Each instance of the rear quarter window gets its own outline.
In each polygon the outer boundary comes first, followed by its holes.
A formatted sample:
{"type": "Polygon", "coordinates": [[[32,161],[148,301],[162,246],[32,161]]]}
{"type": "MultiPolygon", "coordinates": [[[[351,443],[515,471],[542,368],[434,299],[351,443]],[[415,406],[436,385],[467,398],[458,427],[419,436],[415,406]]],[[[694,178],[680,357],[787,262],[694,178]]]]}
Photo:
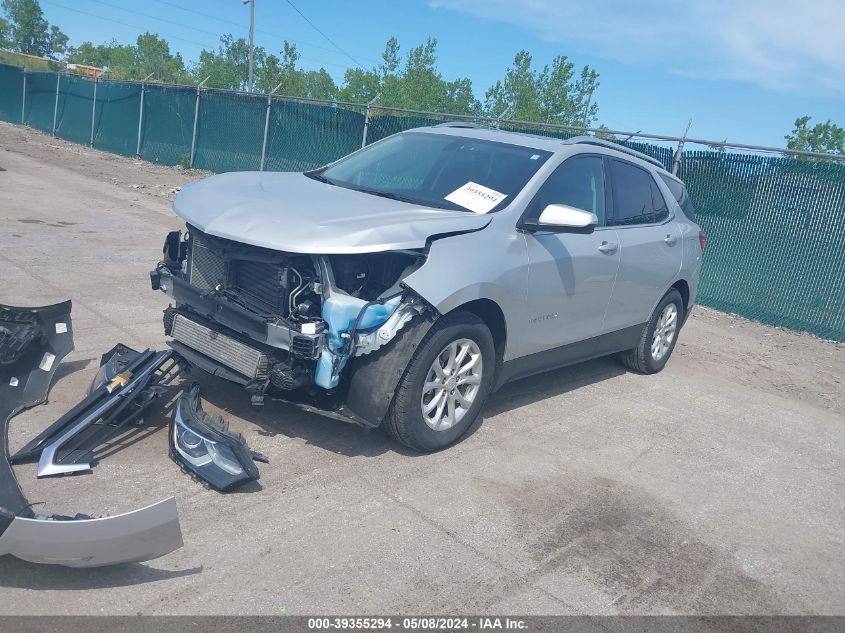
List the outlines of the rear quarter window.
{"type": "Polygon", "coordinates": [[[667,177],[660,174],[661,178],[677,201],[685,216],[690,220],[696,222],[696,215],[694,207],[688,195],[686,188],[684,184],[672,178],[667,177]]]}

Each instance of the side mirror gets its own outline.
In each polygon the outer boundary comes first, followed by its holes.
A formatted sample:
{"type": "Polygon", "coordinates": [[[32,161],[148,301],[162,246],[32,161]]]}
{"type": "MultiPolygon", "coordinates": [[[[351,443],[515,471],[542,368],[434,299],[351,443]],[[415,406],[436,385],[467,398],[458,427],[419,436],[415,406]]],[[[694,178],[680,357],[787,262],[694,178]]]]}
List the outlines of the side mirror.
{"type": "Polygon", "coordinates": [[[562,204],[551,204],[544,209],[536,220],[531,220],[524,223],[525,228],[532,231],[539,231],[585,233],[591,233],[598,224],[598,219],[595,214],[562,204]]]}

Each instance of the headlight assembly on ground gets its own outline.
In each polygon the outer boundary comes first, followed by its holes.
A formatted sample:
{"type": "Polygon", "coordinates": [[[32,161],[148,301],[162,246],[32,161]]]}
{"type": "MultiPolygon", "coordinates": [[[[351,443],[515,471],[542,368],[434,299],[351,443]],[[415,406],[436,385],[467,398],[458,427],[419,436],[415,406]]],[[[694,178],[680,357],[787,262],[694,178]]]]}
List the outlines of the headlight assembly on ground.
{"type": "Polygon", "coordinates": [[[182,466],[217,490],[226,490],[244,482],[259,479],[259,472],[252,459],[267,460],[263,456],[250,450],[241,434],[229,432],[225,421],[220,417],[211,416],[202,410],[199,395],[199,386],[195,384],[178,399],[170,431],[171,456],[182,466]]]}

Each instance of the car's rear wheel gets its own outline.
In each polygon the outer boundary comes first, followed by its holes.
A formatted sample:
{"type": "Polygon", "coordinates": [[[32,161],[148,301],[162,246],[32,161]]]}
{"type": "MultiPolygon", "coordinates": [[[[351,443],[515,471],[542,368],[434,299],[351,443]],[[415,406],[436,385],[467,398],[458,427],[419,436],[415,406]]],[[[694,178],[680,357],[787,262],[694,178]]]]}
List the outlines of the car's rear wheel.
{"type": "Polygon", "coordinates": [[[464,435],[478,417],[492,385],[495,362],[495,351],[492,335],[483,321],[473,314],[460,312],[447,315],[437,321],[421,343],[406,369],[397,389],[385,422],[385,428],[397,441],[414,450],[422,452],[436,451],[455,443],[464,435]]]}
{"type": "Polygon", "coordinates": [[[649,320],[644,327],[637,347],[622,354],[621,359],[624,365],[631,369],[641,373],[650,374],[662,371],[674,349],[684,314],[683,299],[677,290],[671,289],[663,298],[654,310],[649,320]]]}

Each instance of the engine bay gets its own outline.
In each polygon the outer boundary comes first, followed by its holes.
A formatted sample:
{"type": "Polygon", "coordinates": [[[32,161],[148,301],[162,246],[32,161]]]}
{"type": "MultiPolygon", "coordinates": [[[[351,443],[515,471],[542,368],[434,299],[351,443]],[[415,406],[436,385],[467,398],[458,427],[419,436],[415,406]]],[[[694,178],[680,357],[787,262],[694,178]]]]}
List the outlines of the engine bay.
{"type": "Polygon", "coordinates": [[[412,318],[430,309],[425,302],[402,284],[402,279],[418,268],[426,258],[424,252],[415,250],[357,254],[307,255],[282,252],[248,245],[208,235],[189,225],[186,233],[175,231],[166,236],[162,260],[151,274],[153,288],[164,291],[176,302],[165,310],[164,321],[165,333],[173,339],[168,344],[196,365],[213,374],[245,385],[252,395],[253,404],[260,404],[267,392],[294,392],[311,400],[333,394],[341,384],[341,376],[350,359],[368,354],[389,343],[412,318]]]}

